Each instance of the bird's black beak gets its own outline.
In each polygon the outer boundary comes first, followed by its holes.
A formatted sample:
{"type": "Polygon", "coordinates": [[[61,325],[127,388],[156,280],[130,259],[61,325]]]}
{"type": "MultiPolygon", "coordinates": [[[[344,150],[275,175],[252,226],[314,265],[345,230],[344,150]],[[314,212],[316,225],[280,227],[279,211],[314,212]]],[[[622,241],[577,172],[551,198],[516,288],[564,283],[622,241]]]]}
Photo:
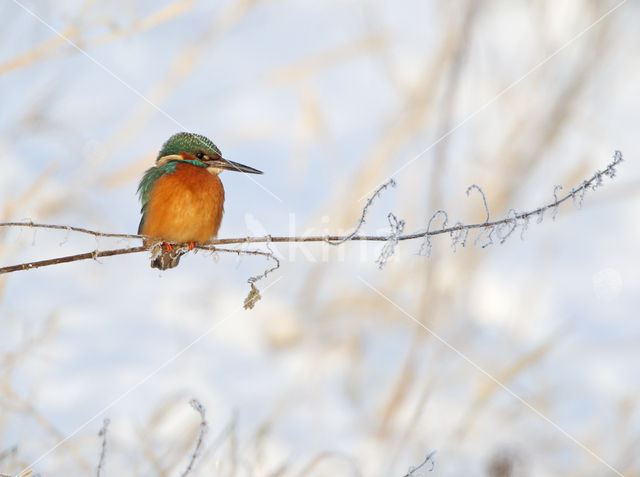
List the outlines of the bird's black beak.
{"type": "Polygon", "coordinates": [[[210,167],[223,170],[235,171],[239,172],[255,174],[263,174],[263,172],[254,168],[238,163],[230,161],[220,157],[210,158],[204,162],[210,167]]]}

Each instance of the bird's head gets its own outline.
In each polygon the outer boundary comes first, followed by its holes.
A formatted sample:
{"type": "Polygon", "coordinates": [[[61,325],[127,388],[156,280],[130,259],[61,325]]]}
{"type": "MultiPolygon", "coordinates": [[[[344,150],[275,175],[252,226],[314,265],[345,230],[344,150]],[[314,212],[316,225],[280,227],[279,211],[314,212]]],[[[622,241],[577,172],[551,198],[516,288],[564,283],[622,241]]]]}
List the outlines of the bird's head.
{"type": "Polygon", "coordinates": [[[184,132],[180,132],[170,137],[163,145],[156,160],[156,166],[161,166],[171,161],[192,161],[201,167],[206,167],[208,171],[214,174],[218,174],[224,170],[234,171],[247,173],[262,174],[262,172],[258,170],[248,166],[230,161],[223,158],[219,149],[213,142],[204,136],[192,133],[184,132]]]}

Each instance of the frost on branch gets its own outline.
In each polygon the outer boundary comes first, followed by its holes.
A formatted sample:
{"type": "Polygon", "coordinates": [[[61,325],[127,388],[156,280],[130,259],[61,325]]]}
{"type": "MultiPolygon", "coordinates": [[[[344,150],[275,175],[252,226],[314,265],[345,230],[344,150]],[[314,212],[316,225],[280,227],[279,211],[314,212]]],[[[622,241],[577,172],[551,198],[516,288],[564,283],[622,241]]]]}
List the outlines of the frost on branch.
{"type": "MultiPolygon", "coordinates": [[[[231,253],[239,255],[260,255],[275,262],[274,266],[248,279],[251,288],[245,303],[245,308],[252,308],[261,297],[255,283],[280,267],[280,263],[269,247],[269,243],[320,242],[335,246],[350,241],[374,241],[385,242],[380,255],[376,261],[379,268],[383,268],[401,241],[422,240],[418,254],[430,257],[433,248],[431,236],[449,234],[454,252],[458,245],[465,247],[468,242],[470,233],[475,230],[474,245],[485,248],[497,241],[502,244],[520,227],[520,237],[523,238],[532,218],[541,223],[547,210],[555,217],[561,204],[571,199],[576,206],[581,206],[587,191],[594,190],[603,185],[605,177],[614,178],[617,172],[616,168],[623,160],[621,152],[616,150],[613,159],[603,171],[598,170],[590,177],[564,195],[559,195],[563,188],[557,185],[553,188],[553,202],[526,212],[518,212],[512,207],[502,219],[490,221],[490,212],[485,194],[479,186],[474,184],[467,188],[466,193],[468,197],[473,189],[481,195],[486,216],[484,222],[468,224],[459,221],[448,227],[449,216],[445,210],[438,210],[429,218],[426,231],[404,234],[405,221],[390,213],[388,217],[391,230],[389,235],[359,235],[370,207],[386,188],[395,186],[393,178],[378,187],[367,201],[353,232],[347,235],[306,236],[302,237],[285,236],[244,237],[215,239],[206,244],[195,245],[197,249],[204,249],[216,253],[231,253]],[[220,248],[225,245],[243,246],[264,243],[268,251],[237,248],[220,248]],[[438,217],[443,219],[440,229],[431,229],[438,217]]],[[[142,246],[105,250],[101,250],[0,267],[0,274],[90,259],[149,251],[154,245],[143,242],[142,246]]],[[[95,237],[107,237],[143,240],[148,238],[140,235],[107,233],[67,225],[37,224],[30,221],[0,223],[0,227],[25,227],[37,229],[54,229],[91,235],[95,237]]],[[[172,244],[180,252],[188,252],[184,244],[172,244]]],[[[152,253],[157,254],[160,250],[154,248],[152,253]]]]}
{"type": "Polygon", "coordinates": [[[465,248],[469,232],[469,229],[464,228],[464,224],[458,221],[454,226],[454,230],[450,231],[451,241],[451,245],[454,252],[456,251],[458,244],[465,248]]]}
{"type": "MultiPolygon", "coordinates": [[[[552,219],[555,221],[559,206],[558,200],[557,193],[563,189],[564,188],[560,185],[555,185],[553,191],[554,201],[555,205],[553,208],[552,215],[552,219]]],[[[543,214],[541,213],[538,218],[538,223],[541,223],[542,221],[543,214]]]]}
{"type": "Polygon", "coordinates": [[[577,187],[571,188],[568,193],[559,198],[558,193],[563,190],[563,186],[555,185],[553,191],[553,202],[528,212],[517,212],[514,208],[509,209],[505,218],[489,222],[490,214],[485,194],[480,187],[474,184],[466,190],[467,197],[474,188],[482,195],[486,216],[484,223],[470,224],[464,224],[458,221],[453,227],[447,227],[448,216],[444,210],[437,210],[431,217],[428,224],[427,231],[421,234],[412,234],[398,238],[399,240],[424,237],[420,250],[420,254],[429,257],[432,249],[430,236],[445,233],[449,233],[451,237],[451,244],[455,252],[457,245],[466,245],[469,232],[473,229],[478,229],[473,244],[482,248],[488,247],[494,243],[494,236],[502,244],[515,232],[516,228],[521,227],[520,237],[522,239],[532,217],[537,217],[536,223],[541,223],[545,212],[550,209],[554,220],[561,204],[571,198],[576,206],[581,207],[587,191],[594,190],[603,185],[604,177],[614,178],[617,171],[616,167],[623,161],[622,152],[616,151],[613,159],[603,171],[598,170],[589,178],[585,180],[577,187]],[[445,219],[440,229],[431,231],[431,225],[438,215],[444,215],[445,219]]]}
{"type": "MultiPolygon", "coordinates": [[[[191,407],[200,415],[200,421],[194,449],[191,454],[187,465],[184,471],[179,476],[186,477],[194,471],[196,459],[201,456],[205,437],[209,429],[208,423],[206,419],[206,410],[199,400],[194,398],[190,400],[191,407]]],[[[109,419],[105,418],[102,426],[98,434],[101,439],[101,449],[98,464],[96,468],[96,477],[100,477],[104,475],[104,469],[106,461],[107,451],[108,430],[110,423],[109,419]]],[[[35,477],[40,474],[31,474],[30,472],[24,473],[20,476],[30,476],[35,477]]],[[[12,477],[5,474],[0,473],[0,477],[12,477]]]]}
{"type": "MultiPolygon", "coordinates": [[[[448,215],[446,211],[442,210],[437,210],[431,217],[428,222],[427,229],[424,235],[424,240],[420,247],[419,254],[427,257],[428,259],[431,255],[431,252],[433,247],[430,238],[430,236],[434,234],[431,231],[431,227],[434,220],[440,215],[444,216],[443,222],[441,226],[441,230],[447,229],[446,228],[448,220],[448,215]]],[[[466,242],[466,236],[464,240],[466,242]]]]}
{"type": "Polygon", "coordinates": [[[405,225],[405,221],[396,217],[393,213],[389,213],[388,218],[391,229],[391,233],[380,254],[376,261],[380,270],[382,270],[388,259],[392,256],[399,241],[399,238],[403,233],[405,225]]]}
{"type": "Polygon", "coordinates": [[[200,421],[198,434],[194,451],[192,452],[189,463],[185,470],[181,473],[181,477],[185,477],[193,470],[196,459],[200,456],[205,436],[208,431],[208,424],[206,420],[206,411],[203,405],[196,399],[194,398],[189,402],[194,410],[200,414],[200,421]]]}
{"type": "Polygon", "coordinates": [[[422,474],[415,473],[420,470],[425,470],[430,472],[434,470],[435,466],[435,462],[434,457],[437,451],[433,451],[426,455],[424,459],[419,465],[415,466],[411,466],[408,471],[403,477],[417,477],[422,474]],[[428,464],[431,466],[427,469],[424,467],[428,464]]]}
{"type": "Polygon", "coordinates": [[[101,450],[98,465],[96,469],[96,476],[101,477],[104,467],[107,448],[107,439],[108,427],[111,421],[106,417],[103,422],[103,425],[98,434],[102,441],[101,444],[101,450]]]}
{"type": "Polygon", "coordinates": [[[391,178],[386,182],[379,186],[367,200],[362,210],[361,216],[353,232],[343,237],[335,239],[329,237],[325,237],[325,241],[331,245],[339,245],[353,239],[353,238],[357,236],[366,219],[366,216],[370,207],[376,199],[380,196],[383,191],[389,187],[396,187],[396,182],[391,178]]]}
{"type": "Polygon", "coordinates": [[[476,190],[481,194],[485,211],[486,213],[486,218],[484,222],[484,223],[488,223],[490,218],[490,214],[488,205],[486,197],[484,192],[478,185],[474,184],[473,184],[467,188],[466,193],[467,197],[469,197],[470,193],[470,191],[475,189],[476,190]]]}
{"type": "Polygon", "coordinates": [[[500,224],[496,227],[496,234],[500,240],[500,244],[503,244],[510,235],[514,232],[518,225],[518,214],[515,209],[511,208],[508,212],[504,223],[500,224]],[[508,216],[512,215],[512,217],[508,216]]]}

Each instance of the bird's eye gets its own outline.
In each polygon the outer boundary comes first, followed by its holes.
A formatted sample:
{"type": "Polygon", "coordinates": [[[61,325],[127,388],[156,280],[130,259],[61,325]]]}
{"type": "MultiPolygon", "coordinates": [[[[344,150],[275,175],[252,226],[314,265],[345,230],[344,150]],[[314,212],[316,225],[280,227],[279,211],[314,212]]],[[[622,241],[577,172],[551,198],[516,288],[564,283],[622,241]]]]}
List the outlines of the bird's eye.
{"type": "Polygon", "coordinates": [[[202,159],[204,157],[204,153],[200,152],[196,153],[196,157],[199,159],[202,159]]]}

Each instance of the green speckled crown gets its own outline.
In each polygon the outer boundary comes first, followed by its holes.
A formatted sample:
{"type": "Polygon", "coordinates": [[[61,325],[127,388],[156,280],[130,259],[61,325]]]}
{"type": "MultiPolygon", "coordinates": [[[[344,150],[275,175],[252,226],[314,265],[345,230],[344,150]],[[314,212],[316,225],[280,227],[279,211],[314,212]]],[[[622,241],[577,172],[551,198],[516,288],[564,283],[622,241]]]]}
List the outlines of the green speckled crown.
{"type": "Polygon", "coordinates": [[[165,156],[178,154],[181,150],[194,155],[199,152],[209,156],[221,156],[221,153],[217,146],[210,140],[204,136],[192,133],[184,132],[180,132],[170,137],[163,145],[158,156],[158,159],[165,156]]]}

